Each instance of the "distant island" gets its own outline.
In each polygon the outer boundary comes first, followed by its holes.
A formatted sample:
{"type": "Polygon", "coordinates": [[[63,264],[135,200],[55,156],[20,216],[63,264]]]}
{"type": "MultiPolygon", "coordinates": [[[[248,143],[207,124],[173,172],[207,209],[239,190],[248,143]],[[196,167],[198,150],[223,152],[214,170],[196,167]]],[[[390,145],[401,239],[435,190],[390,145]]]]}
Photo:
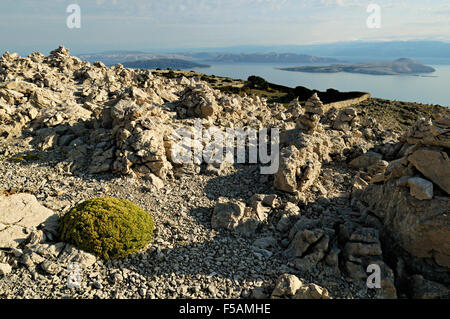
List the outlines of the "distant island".
{"type": "Polygon", "coordinates": [[[334,73],[343,72],[376,75],[411,75],[428,73],[432,73],[436,71],[435,69],[431,67],[414,60],[405,58],[403,58],[390,62],[372,62],[353,64],[335,64],[327,66],[309,66],[287,67],[277,68],[281,70],[297,72],[322,73],[334,73]]]}
{"type": "Polygon", "coordinates": [[[243,53],[239,54],[227,53],[219,54],[215,56],[209,57],[206,61],[210,62],[231,63],[332,63],[339,62],[339,60],[332,58],[312,56],[312,55],[299,54],[289,53],[249,53],[251,54],[243,53]]]}
{"type": "Polygon", "coordinates": [[[123,63],[123,66],[128,68],[143,69],[168,69],[166,68],[175,69],[182,69],[203,68],[207,68],[211,65],[201,64],[196,62],[179,59],[160,58],[162,59],[155,59],[132,61],[123,63]]]}

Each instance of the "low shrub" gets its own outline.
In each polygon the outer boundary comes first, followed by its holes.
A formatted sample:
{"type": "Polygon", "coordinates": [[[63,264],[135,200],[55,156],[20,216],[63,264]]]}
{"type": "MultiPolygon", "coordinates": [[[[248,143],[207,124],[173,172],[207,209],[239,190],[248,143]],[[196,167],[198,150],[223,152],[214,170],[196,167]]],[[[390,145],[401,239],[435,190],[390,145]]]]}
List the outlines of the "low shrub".
{"type": "Polygon", "coordinates": [[[72,209],[62,217],[59,228],[61,240],[74,245],[81,249],[94,254],[104,259],[125,257],[144,248],[151,242],[153,237],[154,223],[151,215],[130,201],[109,197],[95,198],[82,203],[72,209]]]}

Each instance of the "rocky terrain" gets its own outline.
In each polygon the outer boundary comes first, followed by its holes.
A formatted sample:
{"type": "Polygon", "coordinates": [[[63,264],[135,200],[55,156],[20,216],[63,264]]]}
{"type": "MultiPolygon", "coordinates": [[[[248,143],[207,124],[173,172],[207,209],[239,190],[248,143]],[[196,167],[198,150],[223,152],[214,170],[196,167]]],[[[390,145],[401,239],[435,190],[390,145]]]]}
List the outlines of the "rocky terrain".
{"type": "MultiPolygon", "coordinates": [[[[0,298],[291,298],[295,299],[364,298],[448,298],[450,293],[450,116],[447,108],[395,105],[388,101],[372,99],[350,108],[328,110],[315,94],[305,104],[295,100],[288,105],[269,103],[262,97],[222,93],[198,77],[172,79],[144,70],[128,69],[119,64],[108,68],[101,61],[90,64],[70,55],[67,49],[60,47],[46,56],[36,52],[25,58],[6,52],[0,60],[0,298]],[[155,221],[154,242],[142,252],[123,259],[104,260],[59,240],[58,219],[78,203],[98,196],[110,196],[130,200],[151,214],[155,221]],[[259,164],[239,164],[234,161],[208,163],[194,155],[191,162],[178,163],[173,156],[174,147],[181,144],[190,155],[191,148],[177,132],[181,127],[192,131],[199,120],[203,128],[228,128],[279,129],[279,169],[273,175],[261,175],[259,164]],[[368,265],[378,265],[381,270],[381,288],[368,289],[368,265]],[[408,118],[387,119],[385,114],[406,114],[408,118]]],[[[195,146],[201,149],[212,142],[207,133],[195,146]]]]}

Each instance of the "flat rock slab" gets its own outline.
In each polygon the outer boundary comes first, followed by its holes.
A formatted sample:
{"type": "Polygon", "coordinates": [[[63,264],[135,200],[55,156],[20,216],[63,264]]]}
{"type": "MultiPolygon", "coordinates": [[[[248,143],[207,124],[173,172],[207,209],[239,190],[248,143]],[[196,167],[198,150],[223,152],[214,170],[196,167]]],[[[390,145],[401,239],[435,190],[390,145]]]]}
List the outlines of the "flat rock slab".
{"type": "Polygon", "coordinates": [[[51,210],[41,205],[33,195],[27,194],[16,194],[5,198],[0,199],[0,248],[15,248],[28,237],[26,230],[36,228],[41,225],[48,228],[49,231],[54,231],[57,224],[58,216],[51,210]]]}
{"type": "Polygon", "coordinates": [[[92,266],[97,260],[96,256],[94,255],[79,249],[69,244],[67,244],[58,259],[59,263],[67,265],[74,263],[79,265],[83,268],[88,268],[92,266]]]}
{"type": "Polygon", "coordinates": [[[430,149],[420,149],[413,153],[408,159],[421,173],[439,186],[443,190],[450,195],[450,159],[446,152],[430,149]]]}

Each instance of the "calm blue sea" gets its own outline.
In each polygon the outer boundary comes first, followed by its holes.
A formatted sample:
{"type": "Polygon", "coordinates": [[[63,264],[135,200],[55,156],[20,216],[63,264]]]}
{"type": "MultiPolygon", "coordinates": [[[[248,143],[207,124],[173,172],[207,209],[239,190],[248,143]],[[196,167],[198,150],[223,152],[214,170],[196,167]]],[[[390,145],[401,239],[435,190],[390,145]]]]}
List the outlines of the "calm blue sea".
{"type": "Polygon", "coordinates": [[[275,67],[290,66],[295,64],[243,64],[218,64],[214,65],[210,68],[200,68],[194,70],[210,75],[224,76],[239,79],[246,79],[251,75],[258,75],[270,82],[291,87],[304,86],[312,89],[325,90],[329,88],[333,88],[342,91],[362,91],[371,93],[373,97],[395,100],[450,106],[450,65],[432,65],[437,71],[434,73],[424,76],[379,76],[359,74],[343,73],[326,74],[312,73],[290,72],[278,70],[275,67]]]}

